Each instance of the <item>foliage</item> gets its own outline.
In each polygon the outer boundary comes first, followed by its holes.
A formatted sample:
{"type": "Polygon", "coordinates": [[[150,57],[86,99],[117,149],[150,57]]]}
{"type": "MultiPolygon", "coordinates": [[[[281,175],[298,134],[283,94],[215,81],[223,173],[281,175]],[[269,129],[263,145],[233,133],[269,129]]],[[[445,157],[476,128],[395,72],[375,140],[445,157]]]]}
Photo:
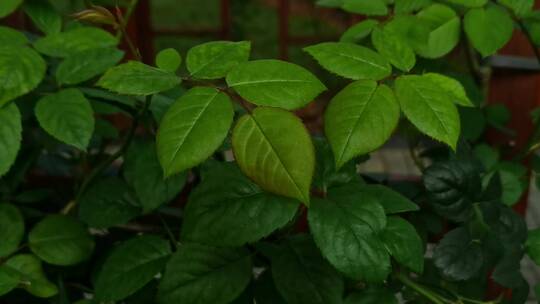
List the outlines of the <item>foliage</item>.
{"type": "MultiPolygon", "coordinates": [[[[250,60],[251,42],[214,41],[191,48],[184,59],[175,49],[165,49],[156,55],[155,66],[143,61],[125,31],[126,20],[137,1],[129,2],[126,15],[96,5],[74,15],[78,20],[66,22],[48,1],[1,1],[0,16],[7,16],[20,6],[40,33],[23,32],[0,26],[0,294],[2,303],[177,303],[196,304],[261,303],[320,304],[397,303],[398,297],[408,303],[524,303],[529,288],[518,268],[524,253],[540,263],[540,231],[528,232],[523,219],[511,209],[526,188],[527,173],[521,162],[539,147],[540,130],[518,156],[509,162],[506,149],[489,146],[481,140],[487,126],[512,134],[505,125],[509,117],[503,106],[486,106],[481,89],[490,70],[481,59],[496,53],[508,42],[517,24],[533,43],[540,43],[540,13],[532,10],[533,1],[443,0],[319,0],[320,5],[338,7],[350,13],[374,16],[350,27],[337,42],[324,42],[304,48],[306,57],[323,67],[339,86],[323,84],[313,72],[296,64],[272,59],[250,60]],[[409,184],[377,179],[357,171],[357,166],[398,132],[405,138],[423,177],[409,184]],[[324,115],[324,135],[311,133],[294,111],[325,100],[330,99],[324,115]],[[465,55],[470,65],[458,70],[448,60],[447,54],[465,55]],[[486,299],[487,281],[495,281],[504,291],[494,299],[486,299]],[[124,39],[129,49],[117,49],[124,39]]],[[[538,158],[533,158],[535,172],[540,172],[538,158]]]]}

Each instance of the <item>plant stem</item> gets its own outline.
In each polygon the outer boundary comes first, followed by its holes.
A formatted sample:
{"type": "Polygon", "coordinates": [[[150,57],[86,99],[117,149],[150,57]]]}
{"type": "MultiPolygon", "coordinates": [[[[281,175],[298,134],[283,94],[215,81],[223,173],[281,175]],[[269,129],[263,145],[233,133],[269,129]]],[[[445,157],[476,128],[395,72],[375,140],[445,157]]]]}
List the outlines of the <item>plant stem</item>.
{"type": "Polygon", "coordinates": [[[445,299],[443,299],[438,295],[429,290],[423,286],[420,285],[413,281],[406,275],[400,272],[395,275],[395,276],[400,282],[412,289],[426,298],[436,304],[444,304],[449,302],[445,299]]]}
{"type": "Polygon", "coordinates": [[[123,16],[117,7],[117,14],[120,21],[116,36],[118,43],[124,38],[130,50],[135,57],[138,61],[142,61],[142,57],[137,47],[135,47],[126,30],[129,20],[135,9],[138,3],[138,0],[132,0],[127,8],[125,15],[123,16]]]}

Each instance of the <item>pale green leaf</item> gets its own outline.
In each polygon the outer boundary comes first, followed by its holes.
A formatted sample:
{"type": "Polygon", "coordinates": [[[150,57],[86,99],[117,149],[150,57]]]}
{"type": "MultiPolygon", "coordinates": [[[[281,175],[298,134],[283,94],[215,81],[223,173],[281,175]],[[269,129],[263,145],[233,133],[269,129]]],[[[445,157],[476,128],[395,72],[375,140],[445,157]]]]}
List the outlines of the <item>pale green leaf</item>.
{"type": "Polygon", "coordinates": [[[334,267],[352,279],[370,282],[382,282],[390,272],[391,268],[389,255],[383,243],[379,238],[378,234],[386,227],[386,218],[384,210],[377,200],[369,196],[358,196],[350,192],[347,187],[341,187],[329,192],[328,199],[313,199],[308,214],[308,219],[311,232],[318,246],[324,255],[334,267]]]}
{"type": "Polygon", "coordinates": [[[204,299],[203,303],[222,304],[228,304],[238,297],[250,282],[252,274],[252,264],[249,251],[242,248],[218,248],[195,244],[183,244],[168,262],[163,278],[160,283],[158,294],[158,303],[163,304],[175,303],[198,304],[204,299]]]}
{"type": "Polygon", "coordinates": [[[429,79],[419,76],[411,75],[409,76],[401,76],[396,80],[395,85],[396,95],[402,110],[409,120],[423,133],[435,139],[443,142],[449,145],[452,149],[456,148],[457,143],[460,132],[460,123],[458,111],[451,98],[446,93],[441,91],[439,87],[429,79]]]}
{"type": "Polygon", "coordinates": [[[25,12],[30,18],[35,26],[45,34],[51,34],[60,33],[62,26],[62,17],[57,13],[55,9],[48,0],[26,0],[23,7],[25,12]]]}
{"type": "Polygon", "coordinates": [[[187,54],[186,62],[187,68],[192,77],[200,79],[217,79],[225,77],[227,73],[240,64],[248,61],[251,48],[250,42],[244,41],[239,42],[221,41],[213,41],[196,46],[190,49],[187,54]]]}
{"type": "Polygon", "coordinates": [[[22,128],[21,115],[17,107],[14,103],[8,105],[0,108],[0,121],[2,122],[0,125],[0,176],[1,176],[8,172],[12,165],[14,163],[21,145],[22,135],[22,128]]]}
{"type": "Polygon", "coordinates": [[[385,58],[372,50],[365,47],[349,43],[327,42],[304,48],[304,50],[314,57],[319,63],[323,67],[327,70],[343,77],[355,80],[366,79],[381,80],[391,74],[391,66],[385,58]]]}
{"type": "Polygon", "coordinates": [[[41,260],[30,254],[21,254],[12,257],[0,266],[0,273],[9,276],[11,281],[17,280],[19,282],[19,286],[31,294],[37,297],[44,298],[52,297],[58,293],[58,288],[47,279],[43,270],[41,260]]]}
{"type": "Polygon", "coordinates": [[[234,114],[231,102],[227,95],[215,89],[207,87],[195,87],[185,94],[172,105],[166,113],[161,122],[157,137],[157,149],[158,157],[166,177],[193,167],[199,164],[212,155],[221,145],[228,133],[234,114]]]}
{"type": "Polygon", "coordinates": [[[60,215],[52,215],[46,217],[35,225],[29,233],[29,246],[32,252],[41,259],[50,264],[66,266],[79,263],[89,258],[93,251],[95,245],[92,237],[89,233],[87,228],[79,221],[71,217],[60,215]]]}
{"type": "Polygon", "coordinates": [[[271,256],[271,270],[274,281],[279,292],[288,304],[341,304],[344,291],[344,280],[339,274],[321,255],[318,249],[311,238],[305,235],[297,235],[288,238],[283,242],[271,256]]]}
{"type": "Polygon", "coordinates": [[[454,49],[459,42],[461,31],[461,22],[455,11],[449,7],[439,4],[434,4],[419,12],[416,19],[420,21],[419,25],[427,27],[428,33],[427,40],[416,46],[416,52],[421,56],[428,58],[438,58],[444,56],[454,49]]]}
{"type": "MultiPolygon", "coordinates": [[[[24,223],[24,219],[20,211],[14,206],[10,204],[1,203],[0,206],[0,237],[2,240],[0,243],[0,257],[4,257],[8,256],[14,252],[19,248],[19,245],[23,238],[25,228],[24,223]]],[[[2,285],[1,281],[0,285],[2,285]]],[[[1,286],[0,290],[2,290],[1,286]]]]}
{"type": "Polygon", "coordinates": [[[232,88],[242,97],[248,101],[261,106],[266,106],[279,107],[290,110],[302,107],[309,103],[323,91],[327,89],[314,75],[307,70],[295,64],[277,60],[258,60],[248,62],[241,64],[235,68],[228,74],[226,79],[228,86],[232,88]]]}
{"type": "Polygon", "coordinates": [[[82,150],[86,150],[94,130],[95,121],[92,107],[89,102],[79,90],[75,89],[65,89],[54,94],[48,95],[40,99],[35,108],[35,114],[42,128],[58,140],[82,150]]]}
{"type": "Polygon", "coordinates": [[[388,14],[388,9],[386,4],[384,0],[344,0],[342,7],[345,10],[349,12],[365,15],[383,16],[388,14]]]}
{"type": "Polygon", "coordinates": [[[396,260],[400,264],[408,268],[417,273],[422,273],[424,268],[424,252],[423,243],[415,228],[407,221],[399,217],[389,217],[386,228],[381,235],[382,240],[389,252],[396,260]]]}
{"type": "Polygon", "coordinates": [[[59,84],[66,84],[71,85],[81,83],[101,74],[117,64],[124,57],[124,52],[121,51],[114,48],[100,48],[98,49],[91,49],[79,52],[68,57],[58,65],[56,72],[56,78],[59,84]]]}
{"type": "Polygon", "coordinates": [[[24,0],[2,0],[0,3],[0,18],[6,17],[16,10],[18,7],[23,1],[24,0]]]}
{"type": "Polygon", "coordinates": [[[0,82],[2,85],[0,88],[0,108],[8,102],[31,91],[37,87],[45,76],[46,68],[46,63],[37,52],[28,47],[8,45],[9,46],[0,46],[0,82]]]}
{"type": "Polygon", "coordinates": [[[464,28],[466,33],[474,48],[480,52],[482,56],[486,57],[495,53],[505,45],[509,41],[512,36],[513,30],[513,21],[507,12],[501,8],[496,6],[487,6],[489,7],[469,10],[465,16],[464,21],[464,28]]]}
{"type": "Polygon", "coordinates": [[[180,192],[184,186],[187,179],[187,172],[182,172],[167,179],[163,178],[163,170],[157,157],[156,146],[153,142],[147,141],[138,141],[133,143],[126,154],[123,171],[126,182],[133,188],[139,200],[144,212],[149,212],[174,199],[180,192]]]}
{"type": "Polygon", "coordinates": [[[171,72],[176,72],[180,66],[182,62],[182,58],[180,54],[176,50],[172,48],[168,48],[159,52],[156,57],[156,66],[161,69],[171,72]]]}
{"type": "Polygon", "coordinates": [[[101,29],[92,27],[78,27],[65,32],[55,33],[48,35],[43,38],[37,40],[34,44],[34,46],[39,52],[52,57],[67,57],[89,49],[112,47],[117,45],[117,41],[115,37],[109,33],[101,29]]]}
{"type": "Polygon", "coordinates": [[[117,301],[125,298],[131,295],[148,283],[163,269],[171,253],[169,242],[159,237],[150,235],[143,235],[135,237],[124,242],[115,247],[107,257],[96,280],[95,286],[96,298],[103,302],[117,301]]]}
{"type": "Polygon", "coordinates": [[[429,79],[436,84],[446,93],[450,96],[455,104],[467,107],[474,107],[474,105],[468,97],[464,87],[459,81],[455,79],[441,74],[433,73],[427,73],[422,76],[429,79]]]}
{"type": "Polygon", "coordinates": [[[243,175],[237,167],[230,163],[224,163],[212,167],[210,172],[191,194],[185,210],[183,225],[181,230],[183,238],[191,241],[218,246],[239,246],[257,241],[291,221],[295,215],[299,205],[297,201],[265,192],[243,175]]]}
{"type": "Polygon", "coordinates": [[[99,80],[97,85],[116,93],[128,95],[150,95],[171,89],[180,84],[181,79],[173,73],[146,65],[140,62],[134,61],[122,64],[108,70],[99,80]]]}
{"type": "Polygon", "coordinates": [[[398,104],[391,89],[385,85],[378,86],[375,81],[367,80],[360,80],[349,85],[334,97],[327,108],[325,115],[325,132],[333,150],[337,167],[339,168],[354,157],[362,154],[366,154],[380,147],[389,139],[397,125],[400,113],[398,104]]]}
{"type": "Polygon", "coordinates": [[[372,42],[376,50],[392,64],[397,68],[403,71],[410,71],[414,66],[416,62],[415,54],[412,48],[397,34],[387,28],[380,28],[376,27],[372,33],[372,42]]]}
{"type": "Polygon", "coordinates": [[[232,140],[233,149],[236,160],[242,171],[264,189],[270,192],[297,199],[309,205],[309,192],[314,171],[315,161],[314,149],[308,132],[301,120],[289,112],[274,108],[256,108],[252,114],[247,114],[239,119],[233,131],[232,140]]]}
{"type": "Polygon", "coordinates": [[[371,19],[367,19],[356,24],[351,27],[344,32],[340,38],[340,42],[354,43],[358,43],[364,38],[368,37],[371,33],[373,29],[379,22],[376,20],[371,19]]]}

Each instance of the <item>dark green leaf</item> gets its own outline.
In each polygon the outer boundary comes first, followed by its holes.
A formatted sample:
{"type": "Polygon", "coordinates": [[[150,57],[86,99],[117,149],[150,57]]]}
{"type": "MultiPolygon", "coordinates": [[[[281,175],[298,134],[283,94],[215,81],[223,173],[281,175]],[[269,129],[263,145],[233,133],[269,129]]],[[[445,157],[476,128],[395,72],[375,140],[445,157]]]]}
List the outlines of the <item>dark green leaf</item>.
{"type": "Polygon", "coordinates": [[[408,222],[398,217],[389,217],[385,230],[382,232],[381,237],[383,242],[390,253],[397,261],[399,263],[418,273],[422,273],[424,268],[424,252],[423,243],[415,228],[408,222]]]}
{"type": "Polygon", "coordinates": [[[238,168],[232,164],[219,164],[218,166],[214,166],[209,174],[203,181],[192,193],[186,208],[182,230],[183,238],[197,242],[220,246],[239,246],[259,240],[291,221],[298,208],[298,201],[266,193],[242,174],[238,168]]]}
{"type": "MultiPolygon", "coordinates": [[[[22,239],[24,235],[25,226],[24,225],[24,219],[22,215],[18,209],[14,206],[10,204],[1,203],[0,206],[0,236],[2,240],[0,243],[0,257],[4,257],[8,256],[17,250],[22,239]]],[[[0,285],[2,285],[1,281],[0,285]]],[[[0,290],[2,290],[1,286],[0,290]]]]}
{"type": "Polygon", "coordinates": [[[140,62],[134,61],[122,64],[108,70],[99,80],[97,85],[116,93],[127,95],[150,95],[171,89],[180,84],[181,79],[173,73],[146,65],[140,62]]]}
{"type": "Polygon", "coordinates": [[[476,275],[482,266],[483,262],[482,248],[478,240],[473,240],[466,229],[462,227],[453,230],[447,233],[436,248],[434,254],[434,260],[435,264],[444,275],[455,280],[466,280],[471,278],[476,275]]]}
{"type": "Polygon", "coordinates": [[[532,10],[534,6],[535,2],[534,0],[498,0],[498,2],[505,6],[509,8],[514,12],[516,16],[521,17],[527,16],[532,10]]]}
{"type": "Polygon", "coordinates": [[[331,72],[343,77],[355,80],[365,79],[380,80],[387,77],[391,74],[391,66],[385,58],[372,50],[365,47],[349,43],[339,42],[327,42],[315,45],[303,49],[316,59],[322,67],[331,72]]]}
{"type": "Polygon", "coordinates": [[[370,195],[374,198],[381,204],[384,209],[386,214],[393,214],[414,211],[418,211],[420,207],[406,197],[388,187],[381,185],[366,185],[356,189],[360,192],[359,196],[367,194],[370,195]]]}
{"type": "Polygon", "coordinates": [[[101,29],[92,27],[78,27],[65,32],[53,33],[46,36],[38,40],[34,43],[34,47],[41,53],[53,57],[67,57],[89,49],[113,47],[117,45],[117,39],[109,33],[101,29]]]}
{"type": "Polygon", "coordinates": [[[137,216],[141,213],[140,207],[136,205],[135,200],[127,184],[118,178],[106,178],[98,181],[87,190],[79,200],[79,218],[91,227],[98,228],[108,228],[117,225],[124,224],[137,216]]]}
{"type": "Polygon", "coordinates": [[[527,240],[525,246],[527,253],[532,260],[538,265],[540,265],[540,227],[539,229],[529,230],[527,240]]]}
{"type": "Polygon", "coordinates": [[[0,45],[5,46],[11,45],[14,46],[23,46],[29,42],[26,36],[22,33],[21,32],[9,27],[1,26],[0,27],[0,45]]]}
{"type": "Polygon", "coordinates": [[[157,136],[157,149],[158,157],[166,177],[193,167],[201,163],[213,154],[223,142],[228,133],[234,114],[231,102],[227,95],[215,89],[206,87],[195,87],[186,93],[171,106],[163,118],[157,136]]]}
{"type": "Polygon", "coordinates": [[[41,259],[50,264],[66,266],[76,264],[89,258],[93,251],[94,247],[94,242],[86,227],[80,222],[73,218],[61,215],[52,215],[46,217],[34,226],[29,235],[29,244],[31,251],[41,259]]]}
{"type": "Polygon", "coordinates": [[[356,292],[349,295],[344,302],[344,304],[398,304],[396,297],[392,291],[384,288],[374,288],[370,289],[360,292],[356,292]]]}
{"type": "Polygon", "coordinates": [[[77,84],[88,80],[103,73],[116,64],[123,58],[124,54],[125,53],[114,48],[99,48],[86,50],[67,57],[64,61],[61,62],[56,71],[56,78],[59,84],[77,84]]]}
{"type": "Polygon", "coordinates": [[[55,9],[48,0],[26,0],[23,7],[25,12],[30,18],[36,27],[46,34],[55,34],[60,32],[62,27],[62,20],[61,16],[57,13],[55,9]]]}
{"type": "Polygon", "coordinates": [[[344,165],[338,170],[336,168],[334,156],[329,143],[324,139],[320,137],[314,137],[313,141],[315,148],[317,162],[316,163],[313,183],[314,187],[324,192],[329,188],[342,185],[359,179],[355,161],[350,161],[344,165]]]}
{"type": "Polygon", "coordinates": [[[228,74],[226,79],[228,86],[234,89],[243,98],[257,105],[264,106],[278,107],[290,110],[299,108],[305,106],[327,88],[313,75],[307,70],[295,64],[277,60],[258,60],[244,63],[239,65],[228,74]]]}
{"type": "Polygon", "coordinates": [[[131,239],[115,247],[105,261],[100,272],[95,286],[96,296],[100,301],[117,301],[126,298],[141,288],[149,282],[164,268],[171,251],[170,245],[167,241],[155,236],[147,235],[143,235],[131,239]]]}
{"type": "Polygon", "coordinates": [[[265,270],[262,275],[258,277],[255,283],[254,293],[255,295],[254,297],[257,304],[287,304],[283,298],[279,293],[275,285],[272,275],[271,270],[265,270]]]}
{"type": "Polygon", "coordinates": [[[11,284],[15,281],[17,281],[19,286],[27,291],[36,297],[45,298],[51,297],[58,293],[58,288],[47,279],[43,270],[41,260],[30,254],[21,254],[12,257],[0,266],[0,286],[4,282],[11,284]]]}
{"type": "Polygon", "coordinates": [[[164,304],[175,303],[196,304],[201,303],[226,304],[231,302],[239,296],[251,280],[252,272],[252,262],[248,251],[244,249],[228,248],[219,248],[193,244],[186,244],[181,246],[169,261],[166,267],[165,274],[159,285],[158,302],[164,304]]]}
{"type": "Polygon", "coordinates": [[[329,194],[327,199],[314,199],[308,213],[308,219],[310,228],[316,243],[324,255],[334,267],[351,278],[371,282],[382,282],[390,272],[390,259],[386,249],[377,234],[386,227],[386,218],[384,210],[377,200],[369,196],[359,196],[342,187],[333,189],[329,194]]]}
{"type": "Polygon", "coordinates": [[[42,128],[58,140],[82,150],[86,150],[94,131],[95,122],[93,114],[93,110],[89,102],[79,90],[75,89],[65,89],[54,94],[48,95],[40,99],[35,108],[35,114],[42,128]]]}
{"type": "Polygon", "coordinates": [[[430,0],[395,0],[395,5],[394,10],[396,14],[407,14],[421,9],[431,4],[433,2],[430,0]]]}
{"type": "Polygon", "coordinates": [[[21,115],[16,105],[13,103],[0,108],[0,121],[2,122],[0,125],[0,176],[2,176],[8,172],[12,165],[14,163],[21,145],[22,135],[22,130],[21,115]]]}
{"type": "Polygon", "coordinates": [[[272,275],[277,288],[280,293],[288,304],[341,304],[344,290],[344,284],[343,279],[336,271],[333,267],[326,262],[313,242],[308,236],[295,236],[287,239],[283,242],[278,251],[271,256],[272,275]]]}

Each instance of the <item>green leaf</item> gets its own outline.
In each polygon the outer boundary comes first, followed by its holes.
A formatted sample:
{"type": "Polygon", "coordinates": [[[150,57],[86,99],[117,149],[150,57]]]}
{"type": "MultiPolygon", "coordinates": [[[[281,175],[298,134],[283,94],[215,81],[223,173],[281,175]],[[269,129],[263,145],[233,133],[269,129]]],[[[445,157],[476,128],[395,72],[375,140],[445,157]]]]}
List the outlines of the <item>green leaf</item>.
{"type": "Polygon", "coordinates": [[[117,225],[124,224],[137,216],[141,213],[140,207],[136,203],[130,190],[127,184],[118,178],[109,177],[100,180],[90,187],[86,191],[79,200],[79,218],[91,227],[98,228],[108,228],[117,225]]]}
{"type": "Polygon", "coordinates": [[[509,8],[514,12],[516,16],[521,17],[523,17],[529,14],[533,9],[535,2],[534,0],[498,0],[498,2],[505,6],[509,8]]]}
{"type": "Polygon", "coordinates": [[[182,58],[180,54],[176,50],[172,48],[169,48],[162,50],[157,54],[156,59],[156,66],[161,69],[170,72],[176,72],[180,66],[182,62],[182,58]]]}
{"type": "Polygon", "coordinates": [[[399,304],[393,291],[383,288],[373,288],[360,292],[355,292],[351,294],[345,299],[344,304],[399,304]]]}
{"type": "MultiPolygon", "coordinates": [[[[19,248],[19,245],[23,238],[25,228],[24,223],[24,219],[20,211],[14,206],[10,204],[1,203],[0,206],[0,235],[2,239],[2,242],[0,242],[0,257],[4,257],[8,256],[14,252],[19,248]]],[[[0,281],[0,287],[2,284],[0,281]]],[[[0,290],[2,290],[1,286],[0,290]]]]}
{"type": "Polygon", "coordinates": [[[325,131],[335,156],[336,165],[337,169],[356,156],[368,153],[375,150],[384,144],[391,136],[398,123],[400,115],[399,106],[391,89],[385,85],[377,85],[377,82],[370,80],[360,80],[350,84],[337,94],[331,101],[325,112],[325,131]]]}
{"type": "Polygon", "coordinates": [[[365,15],[383,16],[388,14],[388,9],[386,4],[384,0],[344,0],[342,7],[345,10],[349,12],[365,15]]]}
{"type": "Polygon", "coordinates": [[[3,0],[0,4],[0,19],[9,15],[17,9],[19,5],[24,1],[22,0],[3,0]]]}
{"type": "Polygon", "coordinates": [[[158,302],[164,304],[173,303],[198,304],[204,298],[204,303],[223,304],[230,303],[239,296],[251,280],[252,274],[252,264],[249,251],[242,248],[218,248],[195,244],[183,244],[172,257],[167,264],[164,276],[159,285],[158,302]]]}
{"type": "Polygon", "coordinates": [[[467,7],[481,7],[487,4],[488,0],[445,0],[448,2],[455,4],[461,5],[467,7]]]}
{"type": "Polygon", "coordinates": [[[237,167],[229,163],[224,163],[213,167],[210,172],[195,189],[190,196],[185,212],[183,225],[181,230],[183,238],[191,241],[218,246],[239,246],[257,241],[290,222],[295,215],[298,208],[298,201],[266,193],[242,174],[237,167]]]}
{"type": "Polygon", "coordinates": [[[461,128],[461,135],[465,139],[469,141],[473,142],[477,141],[484,132],[486,127],[486,120],[482,110],[478,108],[462,107],[458,109],[460,114],[461,128]]]}
{"type": "Polygon", "coordinates": [[[46,217],[35,225],[29,234],[29,244],[31,251],[41,259],[50,264],[66,266],[76,264],[89,258],[93,251],[94,247],[94,242],[86,227],[80,222],[73,218],[61,215],[52,215],[46,217]]]}
{"type": "Polygon", "coordinates": [[[196,46],[190,49],[187,54],[186,64],[191,76],[200,79],[217,79],[225,77],[229,72],[240,64],[248,61],[251,48],[251,43],[246,41],[235,42],[225,41],[213,41],[196,46]]]}
{"type": "Polygon", "coordinates": [[[316,153],[316,162],[313,186],[323,192],[332,187],[343,185],[359,179],[356,166],[356,162],[354,160],[347,163],[338,170],[336,168],[334,156],[329,144],[323,137],[314,137],[313,141],[316,153]]]}
{"type": "Polygon", "coordinates": [[[343,77],[355,80],[364,79],[380,80],[387,77],[391,74],[391,67],[385,58],[368,48],[349,43],[337,42],[327,42],[304,48],[304,50],[316,59],[322,67],[331,72],[343,77]]]}
{"type": "Polygon", "coordinates": [[[468,97],[464,87],[459,81],[455,79],[441,74],[433,73],[427,73],[422,76],[429,79],[434,83],[438,85],[444,92],[450,96],[452,100],[455,104],[467,107],[474,107],[474,105],[468,97]]]}
{"type": "Polygon", "coordinates": [[[314,148],[307,130],[299,118],[289,112],[275,108],[256,108],[252,114],[247,114],[239,119],[233,131],[232,138],[232,145],[236,160],[242,171],[264,189],[273,193],[297,199],[309,205],[309,192],[314,171],[315,161],[314,148]]]}
{"type": "Polygon", "coordinates": [[[0,177],[7,173],[15,161],[21,145],[22,135],[22,128],[21,115],[17,107],[14,103],[8,105],[0,108],[0,121],[2,122],[0,125],[0,177]]]}
{"type": "Polygon", "coordinates": [[[146,65],[140,62],[134,61],[119,65],[108,70],[98,81],[97,85],[116,93],[127,95],[150,95],[171,89],[180,84],[181,79],[173,73],[146,65]]]}
{"type": "Polygon", "coordinates": [[[215,89],[207,87],[195,87],[186,93],[171,106],[161,121],[157,136],[157,149],[158,157],[166,177],[193,167],[199,164],[208,158],[220,147],[227,135],[233,119],[234,111],[229,97],[215,89]]]}
{"type": "Polygon", "coordinates": [[[46,63],[37,52],[28,47],[8,45],[9,46],[0,46],[0,82],[2,85],[0,88],[0,108],[8,102],[33,90],[40,84],[45,75],[46,69],[46,63]]]}
{"type": "Polygon", "coordinates": [[[430,0],[395,0],[395,5],[394,10],[396,14],[407,14],[424,8],[429,5],[433,2],[430,0]]]}
{"type": "Polygon", "coordinates": [[[63,61],[59,65],[56,71],[56,78],[59,84],[66,84],[71,85],[81,83],[101,74],[117,64],[124,57],[124,52],[121,51],[114,48],[100,48],[98,49],[91,49],[79,52],[73,55],[69,56],[63,61]]]}
{"type": "Polygon", "coordinates": [[[481,191],[480,177],[476,169],[469,163],[461,161],[448,161],[436,163],[426,169],[423,176],[424,185],[428,193],[429,202],[433,207],[441,216],[457,221],[462,221],[467,219],[470,215],[472,204],[475,202],[481,191]]]}
{"type": "Polygon", "coordinates": [[[392,214],[415,211],[419,211],[419,206],[404,196],[388,187],[381,185],[365,185],[357,188],[360,193],[362,193],[358,195],[369,195],[376,199],[381,204],[384,209],[386,214],[392,214]]]}
{"type": "Polygon", "coordinates": [[[419,20],[421,26],[426,26],[428,30],[427,40],[416,46],[416,50],[419,55],[428,58],[438,58],[444,56],[454,49],[460,40],[461,26],[460,18],[452,8],[439,4],[434,4],[417,13],[417,20],[419,20]]]}
{"type": "Polygon", "coordinates": [[[353,43],[357,43],[370,35],[374,27],[380,23],[376,20],[368,19],[355,24],[344,32],[340,38],[340,42],[353,43]]]}
{"type": "Polygon", "coordinates": [[[460,125],[459,114],[456,107],[453,103],[451,97],[441,91],[438,85],[429,79],[421,76],[412,75],[408,76],[402,76],[397,79],[395,83],[396,96],[406,117],[423,133],[435,139],[443,142],[449,145],[452,149],[456,149],[460,131],[460,125]]]}
{"type": "Polygon", "coordinates": [[[34,47],[41,53],[53,57],[66,57],[74,55],[82,51],[100,48],[113,47],[117,45],[117,39],[109,33],[101,29],[92,27],[78,27],[65,32],[53,33],[48,35],[43,38],[39,39],[34,43],[34,47]]]}
{"type": "Polygon", "coordinates": [[[482,163],[484,167],[487,171],[491,170],[499,162],[500,156],[500,151],[486,144],[480,144],[475,146],[473,152],[476,159],[482,163]]]}
{"type": "Polygon", "coordinates": [[[392,64],[397,68],[403,71],[410,71],[414,66],[416,62],[415,54],[413,50],[400,36],[389,29],[376,27],[372,33],[372,42],[376,50],[392,64]]]}
{"type": "Polygon", "coordinates": [[[16,272],[13,270],[8,269],[5,265],[0,265],[0,296],[2,296],[10,292],[15,289],[19,285],[20,279],[20,275],[16,272]]]}
{"type": "Polygon", "coordinates": [[[232,88],[242,97],[248,101],[261,106],[267,106],[278,107],[290,110],[299,108],[305,106],[327,88],[309,71],[295,64],[277,60],[257,60],[244,63],[239,65],[229,72],[226,78],[228,86],[232,88]]]}
{"type": "Polygon", "coordinates": [[[47,279],[43,271],[41,260],[30,254],[22,254],[12,257],[0,266],[0,273],[3,273],[3,279],[9,278],[8,280],[12,282],[16,280],[22,288],[31,294],[37,297],[44,298],[52,297],[58,293],[58,288],[47,279]]]}
{"type": "Polygon", "coordinates": [[[522,181],[519,176],[509,171],[505,170],[497,170],[499,174],[501,179],[502,189],[502,193],[501,202],[508,206],[512,206],[518,202],[526,188],[526,185],[522,183],[522,181]]]}
{"type": "Polygon", "coordinates": [[[344,188],[337,188],[330,192],[327,199],[313,199],[308,214],[309,226],[315,240],[323,255],[334,267],[352,279],[370,282],[381,282],[387,277],[391,269],[389,256],[385,247],[377,234],[386,227],[386,218],[384,210],[377,200],[368,196],[362,197],[358,196],[344,188]]]}
{"type": "Polygon", "coordinates": [[[506,11],[497,6],[489,6],[485,8],[472,9],[467,12],[464,19],[464,29],[474,48],[480,52],[482,56],[486,57],[495,53],[505,45],[511,38],[513,31],[513,21],[506,11]]]}
{"type": "Polygon", "coordinates": [[[95,285],[96,298],[103,302],[117,301],[121,300],[131,295],[148,283],[164,268],[171,253],[169,242],[159,237],[150,235],[143,235],[135,237],[124,242],[115,247],[106,259],[97,278],[95,285]]]}
{"type": "Polygon", "coordinates": [[[415,228],[407,221],[399,217],[388,217],[387,225],[380,237],[391,255],[395,258],[397,262],[417,273],[422,273],[424,268],[424,252],[423,243],[415,228]]]}
{"type": "Polygon", "coordinates": [[[471,278],[476,275],[482,266],[483,262],[482,248],[479,242],[476,241],[471,238],[466,228],[461,227],[453,230],[446,234],[435,250],[433,259],[435,264],[444,275],[455,280],[466,280],[471,278]]]}
{"type": "Polygon", "coordinates": [[[527,242],[526,240],[525,247],[526,251],[530,258],[538,265],[540,265],[540,228],[532,230],[531,229],[528,233],[527,242]]]}
{"type": "Polygon", "coordinates": [[[48,133],[57,139],[65,143],[73,146],[81,150],[86,150],[87,147],[94,131],[95,120],[93,115],[93,110],[89,102],[79,90],[75,89],[64,89],[54,94],[48,95],[40,99],[35,108],[35,115],[41,126],[48,133]]]}
{"type": "Polygon", "coordinates": [[[21,32],[9,27],[1,26],[0,27],[0,45],[5,46],[11,45],[14,46],[24,46],[24,45],[29,43],[29,42],[26,36],[22,33],[21,32]]]}
{"type": "Polygon", "coordinates": [[[341,304],[344,291],[344,284],[343,279],[329,263],[321,256],[319,251],[313,242],[308,236],[301,235],[290,237],[283,242],[275,254],[271,255],[271,268],[274,281],[278,290],[288,304],[341,304]]]}
{"type": "Polygon", "coordinates": [[[23,7],[25,12],[30,18],[35,26],[45,34],[55,34],[60,32],[62,27],[62,20],[61,16],[57,13],[55,9],[48,0],[26,0],[23,7]]]}
{"type": "Polygon", "coordinates": [[[169,178],[164,180],[163,175],[163,171],[157,157],[156,147],[153,142],[146,141],[134,142],[126,154],[123,173],[126,181],[134,190],[145,213],[149,212],[174,199],[180,192],[184,186],[187,179],[187,172],[182,172],[169,178]]]}

